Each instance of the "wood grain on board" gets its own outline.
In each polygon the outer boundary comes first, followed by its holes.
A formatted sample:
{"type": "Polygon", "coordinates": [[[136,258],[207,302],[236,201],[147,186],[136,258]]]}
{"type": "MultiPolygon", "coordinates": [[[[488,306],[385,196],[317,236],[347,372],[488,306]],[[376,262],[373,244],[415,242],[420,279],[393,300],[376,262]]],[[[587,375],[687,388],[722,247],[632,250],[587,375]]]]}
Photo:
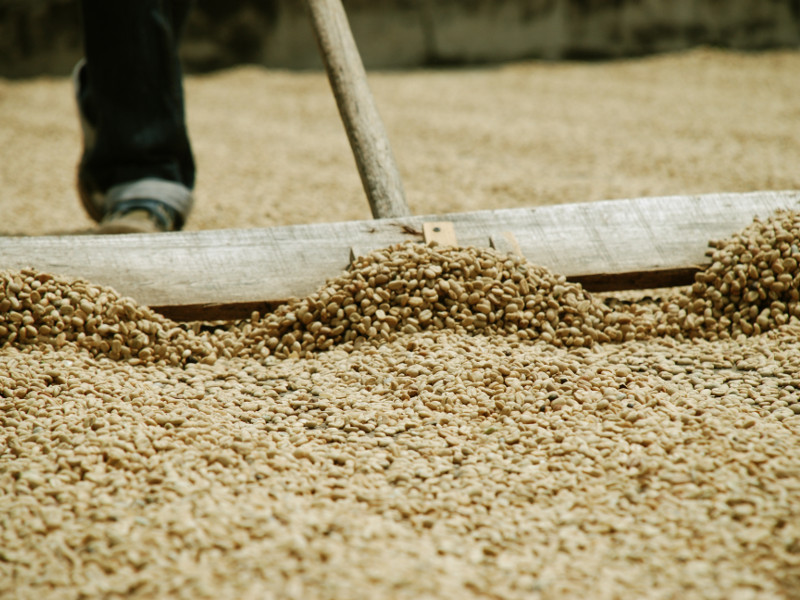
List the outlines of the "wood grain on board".
{"type": "Polygon", "coordinates": [[[650,288],[691,283],[694,272],[707,263],[708,240],[724,238],[779,209],[800,209],[800,191],[658,197],[374,220],[275,227],[263,229],[219,230],[142,235],[102,236],[60,236],[0,238],[0,269],[32,268],[56,274],[85,278],[95,283],[110,286],[121,293],[178,319],[216,319],[248,316],[252,310],[264,310],[288,298],[306,296],[348,267],[354,247],[359,254],[405,241],[422,242],[424,222],[452,222],[459,245],[489,247],[502,236],[513,240],[526,259],[582,283],[591,291],[650,288]]]}

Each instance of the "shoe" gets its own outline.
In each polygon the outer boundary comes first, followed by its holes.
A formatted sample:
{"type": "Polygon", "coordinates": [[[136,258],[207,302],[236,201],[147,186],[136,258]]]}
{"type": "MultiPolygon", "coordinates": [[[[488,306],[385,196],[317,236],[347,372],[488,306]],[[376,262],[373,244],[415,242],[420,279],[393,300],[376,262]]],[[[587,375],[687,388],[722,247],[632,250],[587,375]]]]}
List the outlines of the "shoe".
{"type": "MultiPolygon", "coordinates": [[[[193,205],[192,191],[181,183],[157,178],[145,178],[116,185],[105,191],[97,189],[82,177],[79,166],[77,181],[78,192],[82,205],[91,218],[101,224],[94,232],[106,233],[132,233],[174,231],[181,229],[193,205]]],[[[73,69],[72,78],[85,149],[93,148],[97,131],[82,109],[80,101],[80,90],[85,85],[86,61],[82,58],[73,69]]]]}
{"type": "Polygon", "coordinates": [[[162,233],[176,230],[177,215],[172,208],[160,201],[148,199],[134,199],[118,204],[114,211],[103,217],[94,233],[103,234],[162,233]]]}

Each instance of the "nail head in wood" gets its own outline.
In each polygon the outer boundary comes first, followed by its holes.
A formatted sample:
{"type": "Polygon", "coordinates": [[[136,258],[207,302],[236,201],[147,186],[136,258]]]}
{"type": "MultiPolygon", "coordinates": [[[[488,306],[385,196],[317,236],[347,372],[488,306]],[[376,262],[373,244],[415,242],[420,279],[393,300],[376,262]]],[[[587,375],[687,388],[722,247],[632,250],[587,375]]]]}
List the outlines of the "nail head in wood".
{"type": "Polygon", "coordinates": [[[457,240],[453,223],[448,221],[440,222],[428,222],[423,224],[423,236],[426,244],[433,242],[443,245],[458,246],[457,240]]]}

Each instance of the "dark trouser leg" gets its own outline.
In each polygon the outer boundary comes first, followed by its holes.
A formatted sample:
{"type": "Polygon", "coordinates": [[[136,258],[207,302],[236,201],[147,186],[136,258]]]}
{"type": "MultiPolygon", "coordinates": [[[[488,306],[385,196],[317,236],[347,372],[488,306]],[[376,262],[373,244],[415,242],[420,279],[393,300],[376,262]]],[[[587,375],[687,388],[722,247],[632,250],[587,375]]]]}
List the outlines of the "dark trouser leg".
{"type": "MultiPolygon", "coordinates": [[[[181,69],[177,53],[178,41],[191,4],[185,0],[82,0],[86,64],[80,75],[78,99],[80,109],[90,131],[86,138],[86,145],[79,169],[79,186],[97,196],[119,185],[146,179],[173,182],[191,190],[194,184],[195,166],[186,129],[181,69]]],[[[98,221],[109,208],[96,203],[86,208],[98,221]]],[[[190,202],[182,213],[183,218],[188,212],[190,202]]]]}

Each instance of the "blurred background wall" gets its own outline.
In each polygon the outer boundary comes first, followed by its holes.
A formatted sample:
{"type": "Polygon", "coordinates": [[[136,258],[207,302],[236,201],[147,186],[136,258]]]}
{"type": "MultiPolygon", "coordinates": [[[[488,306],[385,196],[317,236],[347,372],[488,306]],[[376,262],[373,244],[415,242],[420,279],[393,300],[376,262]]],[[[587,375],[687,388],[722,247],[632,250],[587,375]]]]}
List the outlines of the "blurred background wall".
{"type": "MultiPolygon", "coordinates": [[[[800,0],[344,0],[353,29],[367,68],[388,68],[485,63],[530,58],[560,59],[614,58],[685,49],[700,44],[747,50],[800,46],[800,0]]],[[[198,0],[181,49],[188,72],[202,72],[246,62],[279,68],[303,69],[319,67],[318,55],[301,0],[198,0]]],[[[0,76],[15,77],[68,73],[81,54],[80,19],[76,0],[0,0],[0,76]]]]}

